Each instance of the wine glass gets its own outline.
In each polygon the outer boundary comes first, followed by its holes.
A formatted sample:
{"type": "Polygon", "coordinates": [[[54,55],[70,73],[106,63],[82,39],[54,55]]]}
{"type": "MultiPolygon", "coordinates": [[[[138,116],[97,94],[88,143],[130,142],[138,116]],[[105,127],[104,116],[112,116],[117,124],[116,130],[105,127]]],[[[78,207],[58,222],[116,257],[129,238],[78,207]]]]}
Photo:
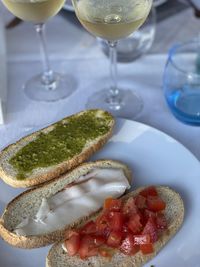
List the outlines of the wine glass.
{"type": "Polygon", "coordinates": [[[98,37],[100,37],[106,40],[109,46],[110,53],[110,60],[111,64],[110,66],[111,84],[110,88],[101,90],[90,97],[87,104],[88,108],[96,107],[105,109],[111,112],[115,115],[123,117],[133,117],[141,111],[142,107],[142,101],[132,90],[124,90],[118,87],[117,80],[117,56],[116,49],[118,40],[128,36],[139,28],[145,21],[150,11],[152,4],[152,0],[72,0],[76,14],[81,23],[89,32],[98,37]]]}
{"type": "Polygon", "coordinates": [[[66,75],[62,75],[58,73],[53,71],[50,66],[47,50],[46,40],[45,35],[45,24],[46,20],[55,15],[61,9],[64,4],[65,0],[2,0],[3,3],[11,13],[23,20],[33,22],[40,41],[40,45],[43,62],[43,73],[36,76],[27,81],[24,86],[25,93],[30,99],[38,101],[44,101],[48,102],[55,101],[62,99],[70,95],[74,90],[74,86],[75,84],[72,78],[66,75]]]}
{"type": "MultiPolygon", "coordinates": [[[[141,56],[147,53],[150,48],[151,48],[154,41],[156,29],[156,9],[154,3],[151,10],[151,11],[148,17],[143,25],[136,31],[127,37],[120,40],[119,41],[117,47],[117,58],[119,63],[123,63],[132,62],[139,58],[141,56]]],[[[101,38],[97,37],[98,44],[99,44],[102,50],[106,56],[109,56],[109,47],[106,40],[101,38]]],[[[153,3],[155,2],[154,0],[153,3]]]]}

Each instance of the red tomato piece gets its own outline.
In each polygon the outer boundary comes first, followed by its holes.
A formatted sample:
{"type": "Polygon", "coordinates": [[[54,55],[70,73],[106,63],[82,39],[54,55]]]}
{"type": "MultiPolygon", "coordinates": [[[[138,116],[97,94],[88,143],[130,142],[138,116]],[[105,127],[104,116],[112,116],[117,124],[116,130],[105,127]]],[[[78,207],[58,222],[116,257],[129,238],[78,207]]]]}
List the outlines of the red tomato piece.
{"type": "Polygon", "coordinates": [[[109,236],[107,241],[107,245],[111,247],[118,248],[120,245],[122,240],[122,236],[123,236],[122,232],[116,231],[112,231],[109,236]]]}
{"type": "Polygon", "coordinates": [[[134,245],[136,245],[149,244],[151,240],[150,236],[149,234],[146,234],[142,235],[134,235],[134,245]]]}
{"type": "Polygon", "coordinates": [[[129,233],[130,231],[128,227],[128,224],[126,222],[124,225],[123,223],[122,232],[125,233],[129,233]]]}
{"type": "Polygon", "coordinates": [[[144,216],[147,221],[150,217],[154,219],[155,219],[157,215],[156,214],[156,213],[147,209],[145,209],[144,212],[144,216]]]}
{"type": "Polygon", "coordinates": [[[90,253],[90,251],[94,249],[95,247],[94,238],[89,235],[84,235],[81,240],[80,245],[80,247],[78,251],[79,255],[81,259],[85,259],[85,258],[89,257],[90,253]]]}
{"type": "Polygon", "coordinates": [[[97,231],[102,231],[108,227],[109,225],[109,221],[108,212],[104,212],[98,216],[96,220],[96,225],[97,231]]]}
{"type": "Polygon", "coordinates": [[[122,201],[119,199],[107,198],[104,203],[104,209],[108,209],[112,211],[120,211],[120,210],[122,206],[122,201]]]}
{"type": "Polygon", "coordinates": [[[109,222],[108,214],[103,213],[103,214],[100,215],[96,220],[96,228],[97,230],[95,234],[97,236],[102,236],[106,237],[110,234],[111,230],[108,222],[109,222]]]}
{"type": "Polygon", "coordinates": [[[102,236],[96,236],[92,237],[94,238],[94,244],[97,248],[98,247],[106,243],[106,238],[102,236]]]}
{"type": "Polygon", "coordinates": [[[98,254],[98,248],[93,248],[89,250],[87,256],[88,257],[97,256],[98,254]]]}
{"type": "Polygon", "coordinates": [[[103,208],[105,209],[109,209],[110,206],[113,199],[112,197],[109,197],[105,199],[103,208]]]}
{"type": "Polygon", "coordinates": [[[79,232],[76,230],[71,229],[67,231],[66,230],[65,238],[68,239],[73,235],[79,235],[79,232]]]}
{"type": "Polygon", "coordinates": [[[166,203],[158,196],[148,196],[147,199],[147,208],[152,211],[156,212],[164,210],[166,206],[166,203]]]}
{"type": "Polygon", "coordinates": [[[141,226],[145,226],[147,221],[147,220],[144,214],[144,210],[138,210],[138,213],[137,213],[140,217],[140,223],[143,225],[141,226]]]}
{"type": "Polygon", "coordinates": [[[136,207],[135,201],[133,197],[130,197],[125,203],[122,208],[122,213],[126,216],[130,217],[132,214],[136,214],[138,210],[137,205],[136,207]]]}
{"type": "Polygon", "coordinates": [[[159,213],[158,212],[156,219],[156,223],[157,229],[163,229],[161,230],[166,229],[167,229],[167,221],[164,215],[165,214],[159,213]]]}
{"type": "Polygon", "coordinates": [[[69,255],[69,256],[73,256],[76,255],[79,250],[81,241],[80,240],[80,235],[76,233],[72,235],[68,238],[70,239],[65,240],[64,244],[66,248],[69,255]]]}
{"type": "Polygon", "coordinates": [[[118,231],[122,230],[123,225],[124,221],[124,217],[122,213],[120,212],[110,212],[109,217],[110,218],[109,225],[111,229],[111,230],[118,231]]]}
{"type": "Polygon", "coordinates": [[[155,222],[152,218],[149,218],[142,232],[143,235],[148,234],[150,235],[151,243],[153,243],[157,241],[158,239],[158,235],[157,228],[155,222]]]}
{"type": "Polygon", "coordinates": [[[150,243],[151,244],[146,244],[140,245],[140,249],[142,253],[146,255],[147,254],[153,253],[154,251],[153,245],[150,243]]]}
{"type": "Polygon", "coordinates": [[[81,230],[80,229],[81,234],[92,234],[96,232],[97,231],[95,222],[94,221],[90,221],[84,225],[81,230]]]}
{"type": "Polygon", "coordinates": [[[140,217],[139,214],[133,214],[130,218],[128,222],[128,227],[132,232],[134,234],[140,233],[140,232],[142,229],[142,225],[140,221],[140,217]]]}
{"type": "Polygon", "coordinates": [[[101,236],[107,239],[111,231],[112,230],[108,227],[104,227],[106,228],[99,230],[94,234],[97,236],[101,236]]]}
{"type": "Polygon", "coordinates": [[[123,240],[121,245],[120,248],[119,248],[122,253],[126,255],[132,255],[136,254],[139,250],[139,246],[135,245],[134,246],[134,242],[133,235],[132,234],[128,234],[126,238],[123,240]]]}
{"type": "Polygon", "coordinates": [[[145,197],[150,196],[158,196],[157,190],[156,190],[155,186],[152,186],[148,187],[141,191],[139,194],[145,197]]]}
{"type": "Polygon", "coordinates": [[[135,202],[136,206],[140,209],[144,209],[146,206],[146,198],[143,196],[139,194],[139,196],[138,194],[135,198],[135,202]]]}

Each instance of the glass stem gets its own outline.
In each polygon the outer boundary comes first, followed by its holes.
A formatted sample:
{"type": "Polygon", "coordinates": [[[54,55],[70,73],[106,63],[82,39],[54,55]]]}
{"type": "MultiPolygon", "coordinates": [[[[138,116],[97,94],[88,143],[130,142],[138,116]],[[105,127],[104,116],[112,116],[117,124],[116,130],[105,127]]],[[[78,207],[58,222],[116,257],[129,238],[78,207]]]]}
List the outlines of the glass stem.
{"type": "Polygon", "coordinates": [[[45,86],[45,89],[50,90],[51,90],[55,89],[56,85],[55,87],[56,78],[55,80],[54,74],[50,66],[49,58],[48,56],[46,40],[45,33],[45,24],[43,23],[38,23],[40,24],[35,24],[35,29],[39,38],[41,54],[42,56],[43,67],[42,82],[45,86]]]}
{"type": "Polygon", "coordinates": [[[114,96],[118,95],[119,92],[117,88],[117,41],[108,41],[109,48],[110,66],[110,75],[111,79],[110,94],[114,96]]]}
{"type": "Polygon", "coordinates": [[[117,101],[118,103],[118,99],[119,91],[117,85],[117,41],[108,41],[109,49],[110,66],[110,70],[111,84],[109,92],[109,98],[110,102],[113,102],[113,104],[117,101]]]}

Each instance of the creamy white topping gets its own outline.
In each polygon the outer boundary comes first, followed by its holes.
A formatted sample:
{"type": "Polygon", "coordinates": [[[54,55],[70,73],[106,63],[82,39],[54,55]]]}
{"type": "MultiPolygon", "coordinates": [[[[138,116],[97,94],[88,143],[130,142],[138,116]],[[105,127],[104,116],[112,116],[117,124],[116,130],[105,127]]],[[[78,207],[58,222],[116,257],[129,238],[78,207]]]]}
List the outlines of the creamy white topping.
{"type": "Polygon", "coordinates": [[[23,219],[20,224],[19,223],[14,231],[17,235],[38,235],[57,230],[63,228],[63,227],[72,223],[84,216],[86,216],[96,211],[101,208],[106,198],[111,196],[116,198],[122,195],[130,186],[130,185],[122,169],[106,168],[97,168],[85,175],[80,177],[76,182],[79,183],[74,185],[59,192],[47,199],[42,199],[41,204],[36,214],[32,218],[30,217],[23,219]]]}

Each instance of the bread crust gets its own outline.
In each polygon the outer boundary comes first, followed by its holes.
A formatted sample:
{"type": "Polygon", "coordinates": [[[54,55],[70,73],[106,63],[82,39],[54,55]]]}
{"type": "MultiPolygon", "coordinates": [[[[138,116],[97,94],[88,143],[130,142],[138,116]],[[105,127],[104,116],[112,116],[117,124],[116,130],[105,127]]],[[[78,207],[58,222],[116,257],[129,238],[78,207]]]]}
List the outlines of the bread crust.
{"type": "MultiPolygon", "coordinates": [[[[167,204],[166,216],[168,220],[169,226],[167,232],[162,235],[159,239],[154,245],[154,253],[144,255],[140,252],[133,256],[127,256],[119,252],[114,255],[111,261],[109,261],[105,258],[100,256],[92,257],[86,260],[82,260],[76,256],[72,257],[68,256],[66,252],[62,248],[62,241],[53,245],[48,254],[46,260],[46,267],[71,267],[69,266],[78,267],[126,267],[140,267],[157,255],[162,248],[175,234],[180,228],[183,222],[184,216],[184,205],[180,195],[168,187],[158,186],[157,189],[159,193],[166,202],[167,204]]],[[[131,196],[137,195],[145,187],[142,187],[124,196],[122,199],[127,199],[131,196]]]]}
{"type": "MultiPolygon", "coordinates": [[[[85,222],[89,217],[94,216],[97,212],[94,213],[89,216],[80,219],[70,225],[68,225],[64,228],[56,231],[41,235],[35,236],[19,236],[12,231],[12,230],[20,221],[24,215],[23,211],[19,210],[19,207],[27,206],[28,204],[26,198],[28,197],[35,196],[35,203],[39,206],[43,197],[49,197],[59,191],[67,185],[71,183],[76,181],[77,178],[90,170],[94,168],[121,168],[130,183],[132,179],[132,174],[130,169],[124,164],[118,161],[108,160],[99,160],[95,162],[84,163],[73,170],[67,174],[65,174],[51,181],[49,181],[33,189],[30,189],[22,193],[12,200],[7,206],[0,220],[0,235],[5,241],[11,245],[16,247],[29,249],[34,248],[45,246],[59,241],[63,238],[64,234],[67,229],[73,228],[85,222]],[[21,211],[21,219],[18,219],[18,223],[14,223],[15,217],[19,215],[21,211]],[[38,200],[39,197],[40,199],[39,203],[36,203],[38,200]]],[[[31,203],[33,209],[34,207],[34,203],[31,203]]]]}
{"type": "MultiPolygon", "coordinates": [[[[82,150],[82,152],[69,160],[63,161],[62,163],[52,166],[44,168],[37,168],[34,174],[30,176],[23,180],[17,180],[12,167],[9,163],[10,157],[15,153],[12,153],[25,145],[21,144],[26,144],[34,139],[40,132],[47,131],[50,129],[52,129],[57,122],[47,127],[42,129],[22,138],[15,143],[8,146],[1,151],[0,156],[0,176],[3,181],[13,187],[19,188],[19,187],[23,188],[35,186],[60,176],[62,174],[74,168],[79,165],[86,160],[97,151],[108,141],[112,134],[115,122],[111,114],[105,111],[101,110],[93,110],[93,111],[107,115],[111,116],[112,120],[109,126],[110,128],[106,134],[99,137],[91,144],[82,150]]],[[[61,122],[73,117],[79,116],[89,111],[86,110],[65,118],[60,121],[61,122]]]]}

